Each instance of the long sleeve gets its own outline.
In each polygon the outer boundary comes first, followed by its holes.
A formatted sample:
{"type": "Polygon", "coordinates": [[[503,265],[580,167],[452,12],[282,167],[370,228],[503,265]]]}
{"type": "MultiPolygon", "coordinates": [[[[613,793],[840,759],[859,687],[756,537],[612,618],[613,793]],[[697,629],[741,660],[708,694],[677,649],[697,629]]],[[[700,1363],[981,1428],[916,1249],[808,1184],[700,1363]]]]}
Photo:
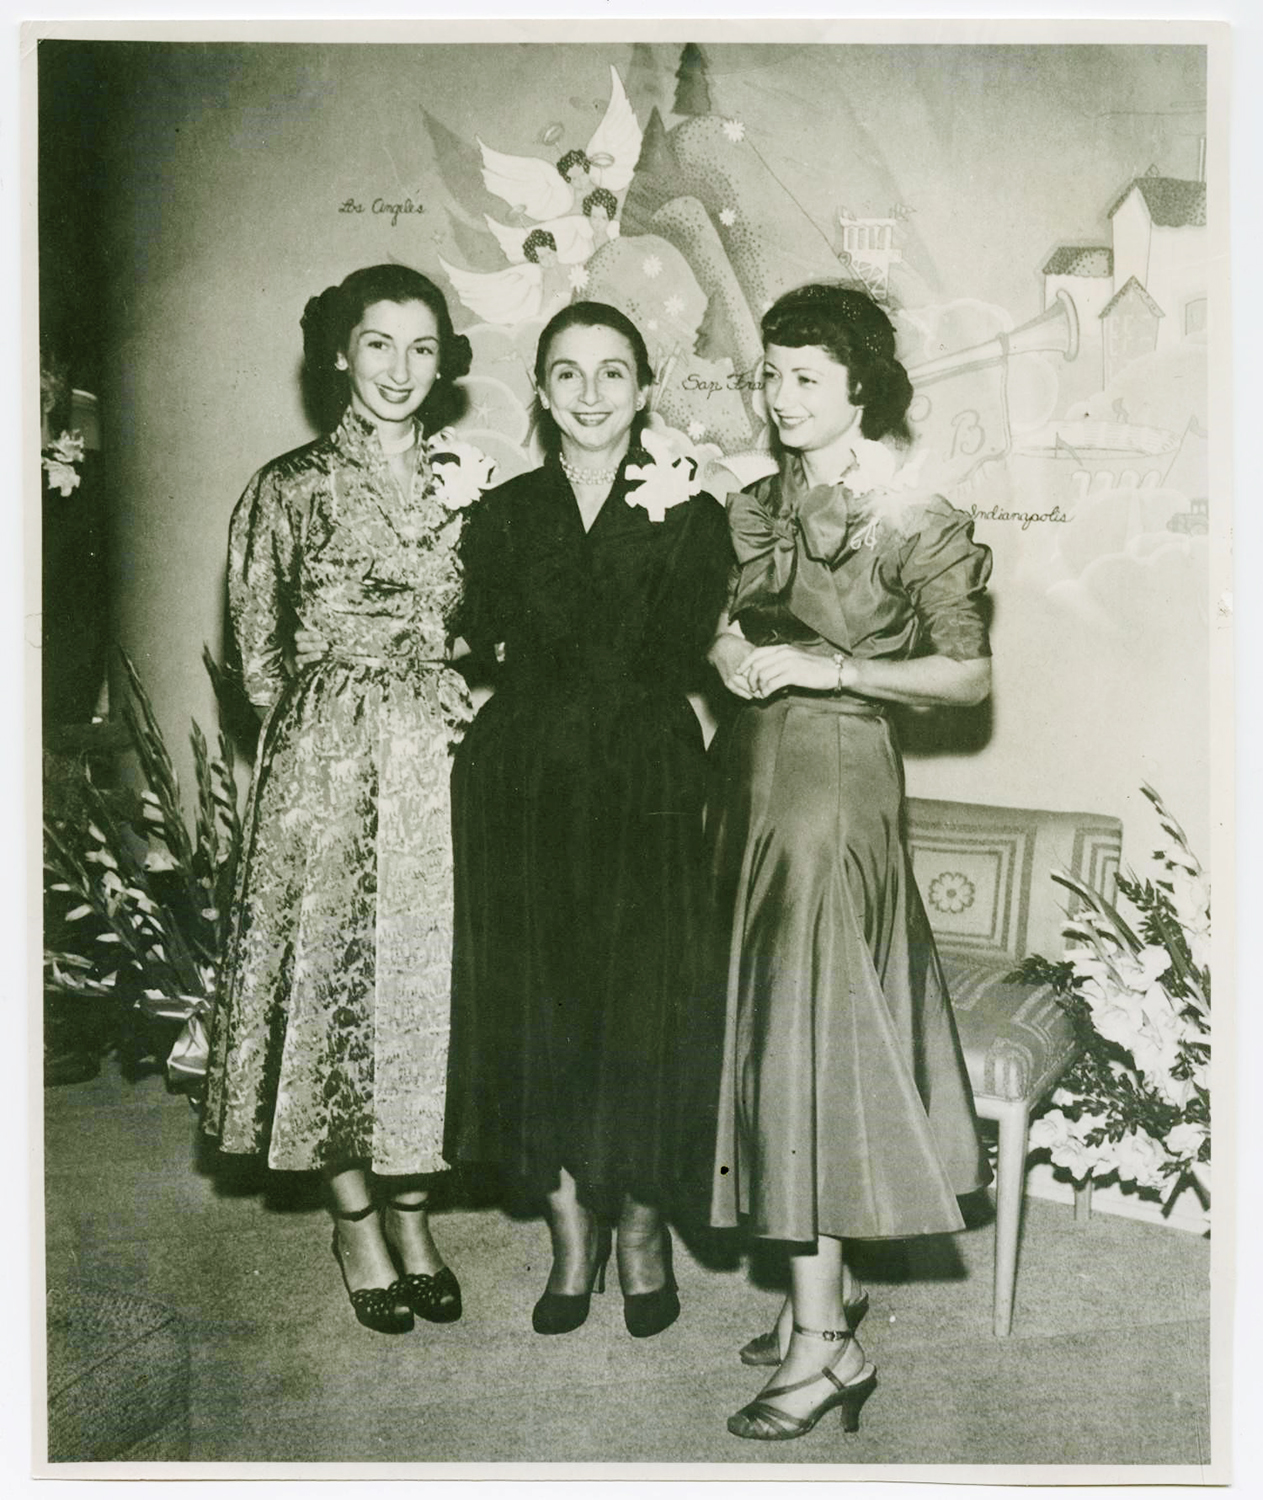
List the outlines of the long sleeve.
{"type": "Polygon", "coordinates": [[[959,660],[971,660],[991,656],[984,598],[992,564],[991,550],[973,540],[973,520],[939,497],[926,506],[920,526],[905,547],[899,574],[917,615],[920,640],[936,654],[959,660]]]}
{"type": "Polygon", "coordinates": [[[676,648],[681,654],[686,671],[691,675],[703,658],[727,599],[734,561],[727,520],[723,508],[707,494],[692,501],[688,527],[681,547],[687,552],[681,563],[678,579],[672,581],[674,596],[670,602],[670,624],[677,636],[676,648]]]}
{"type": "Polygon", "coordinates": [[[494,647],[504,640],[511,615],[511,586],[513,574],[510,564],[509,545],[502,505],[494,494],[488,494],[469,508],[459,546],[462,579],[460,600],[452,616],[451,633],[464,639],[474,656],[484,664],[494,662],[494,647]]]}
{"type": "Polygon", "coordinates": [[[230,526],[228,569],[228,598],[230,617],[240,659],[244,689],[251,703],[260,708],[270,708],[280,696],[286,683],[285,650],[295,621],[294,598],[297,570],[297,550],[292,521],[285,504],[282,486],[272,468],[265,468],[250,482],[235,509],[230,526]]]}

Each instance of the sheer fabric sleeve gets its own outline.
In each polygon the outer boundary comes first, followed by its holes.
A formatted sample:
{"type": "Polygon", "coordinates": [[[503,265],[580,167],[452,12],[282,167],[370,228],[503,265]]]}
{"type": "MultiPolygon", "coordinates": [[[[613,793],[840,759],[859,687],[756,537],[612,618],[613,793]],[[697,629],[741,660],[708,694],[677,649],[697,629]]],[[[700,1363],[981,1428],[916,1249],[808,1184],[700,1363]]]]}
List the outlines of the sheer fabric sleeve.
{"type": "Polygon", "coordinates": [[[496,496],[488,494],[473,505],[467,513],[459,545],[462,583],[460,598],[451,620],[451,635],[464,639],[473,656],[485,664],[493,664],[495,646],[505,640],[511,613],[509,550],[503,507],[496,496]]]}
{"type": "Polygon", "coordinates": [[[230,526],[228,569],[228,598],[230,618],[240,660],[244,690],[252,705],[267,710],[280,698],[288,677],[284,656],[293,631],[298,557],[294,530],[280,482],[274,472],[266,468],[253,478],[234,510],[230,526]]]}
{"type": "Polygon", "coordinates": [[[934,654],[962,661],[991,656],[985,601],[986,588],[992,565],[991,549],[973,540],[973,520],[938,496],[925,507],[918,529],[904,549],[900,576],[918,617],[920,641],[934,654]]]}

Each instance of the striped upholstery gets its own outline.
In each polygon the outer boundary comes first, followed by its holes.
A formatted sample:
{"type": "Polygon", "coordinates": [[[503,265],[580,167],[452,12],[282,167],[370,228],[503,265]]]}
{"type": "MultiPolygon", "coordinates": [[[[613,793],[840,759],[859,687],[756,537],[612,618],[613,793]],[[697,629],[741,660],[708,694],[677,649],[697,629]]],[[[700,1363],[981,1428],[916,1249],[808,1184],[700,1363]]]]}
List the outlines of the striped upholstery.
{"type": "Polygon", "coordinates": [[[909,855],[935,939],[952,1000],[978,1115],[998,1126],[993,1326],[997,1338],[1011,1333],[1031,1113],[1070,1065],[1077,1052],[1070,1024],[1047,986],[1005,983],[1005,978],[1029,952],[1054,959],[1062,950],[1061,930],[1075,898],[1051,876],[1067,870],[1094,889],[1111,897],[1119,865],[1122,825],[1107,817],[910,799],[906,810],[909,855]]]}
{"type": "Polygon", "coordinates": [[[1006,984],[1003,979],[1012,966],[965,960],[944,953],[941,964],[952,1001],[973,1093],[1006,1100],[1037,1099],[1050,1088],[1072,1060],[1076,1049],[1071,1029],[1049,986],[1006,984]]]}
{"type": "Polygon", "coordinates": [[[1071,1027],[1047,988],[1005,984],[1004,979],[1030,951],[1055,959],[1062,951],[1061,929],[1073,897],[1051,879],[1053,872],[1069,871],[1111,896],[1121,852],[1121,823],[1105,816],[908,799],[908,842],[913,868],[940,953],[974,1093],[999,1100],[1034,1102],[1053,1085],[1075,1055],[1071,1027]]]}

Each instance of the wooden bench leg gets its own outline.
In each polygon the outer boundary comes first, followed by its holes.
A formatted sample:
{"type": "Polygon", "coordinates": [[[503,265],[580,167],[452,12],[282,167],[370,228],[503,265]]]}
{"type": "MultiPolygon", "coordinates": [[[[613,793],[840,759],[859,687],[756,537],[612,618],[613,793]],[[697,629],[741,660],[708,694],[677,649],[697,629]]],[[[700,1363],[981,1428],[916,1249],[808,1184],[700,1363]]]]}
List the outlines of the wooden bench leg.
{"type": "Polygon", "coordinates": [[[995,1260],[993,1325],[995,1337],[1007,1337],[1011,1331],[1018,1249],[1024,1193],[1030,1106],[1025,1101],[1008,1101],[995,1107],[995,1116],[999,1125],[999,1145],[997,1166],[995,1260]]]}

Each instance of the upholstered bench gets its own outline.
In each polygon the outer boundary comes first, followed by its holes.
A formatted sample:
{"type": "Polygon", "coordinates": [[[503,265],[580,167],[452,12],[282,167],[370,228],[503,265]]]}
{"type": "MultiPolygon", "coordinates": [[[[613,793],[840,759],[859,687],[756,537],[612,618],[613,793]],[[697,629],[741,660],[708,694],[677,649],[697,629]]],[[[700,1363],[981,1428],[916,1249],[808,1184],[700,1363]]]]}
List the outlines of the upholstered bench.
{"type": "Polygon", "coordinates": [[[1011,1325],[1031,1110],[1050,1092],[1077,1054],[1071,1027],[1048,987],[1005,983],[1005,978],[1033,951],[1055,960],[1064,947],[1061,930],[1074,897],[1051,879],[1054,872],[1071,872],[1088,885],[1112,898],[1121,853],[1121,823],[1110,817],[908,799],[908,839],[914,872],[939,949],[979,1116],[998,1123],[994,1332],[1006,1337],[1011,1325]]]}
{"type": "Polygon", "coordinates": [[[180,1315],[160,1304],[106,1287],[53,1282],[47,1295],[48,1462],[167,1462],[187,1460],[189,1452],[189,1344],[180,1315]]]}

